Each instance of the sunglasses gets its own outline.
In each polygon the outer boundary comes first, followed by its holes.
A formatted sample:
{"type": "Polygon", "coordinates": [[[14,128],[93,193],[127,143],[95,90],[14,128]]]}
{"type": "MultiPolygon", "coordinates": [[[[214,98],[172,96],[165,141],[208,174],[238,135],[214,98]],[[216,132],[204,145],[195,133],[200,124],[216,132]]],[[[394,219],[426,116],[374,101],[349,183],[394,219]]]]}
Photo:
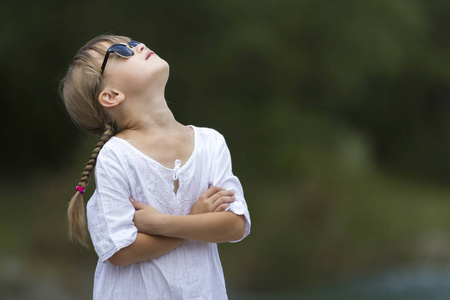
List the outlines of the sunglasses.
{"type": "Polygon", "coordinates": [[[115,53],[121,57],[125,58],[129,58],[133,56],[134,52],[130,49],[140,44],[140,42],[131,40],[127,44],[123,43],[118,44],[114,44],[108,48],[107,53],[106,51],[105,57],[103,63],[101,67],[101,75],[103,75],[106,64],[111,53],[115,53]]]}

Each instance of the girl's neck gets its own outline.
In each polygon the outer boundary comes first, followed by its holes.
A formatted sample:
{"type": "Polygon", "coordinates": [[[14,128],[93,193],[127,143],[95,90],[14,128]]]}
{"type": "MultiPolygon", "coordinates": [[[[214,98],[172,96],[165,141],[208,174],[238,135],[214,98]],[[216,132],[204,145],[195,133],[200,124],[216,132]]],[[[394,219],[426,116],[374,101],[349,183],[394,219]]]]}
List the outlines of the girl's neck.
{"type": "Polygon", "coordinates": [[[126,112],[125,116],[120,123],[120,133],[118,136],[126,137],[127,136],[139,134],[149,134],[168,130],[175,129],[180,126],[182,126],[175,118],[173,114],[167,105],[167,104],[164,98],[156,103],[153,102],[137,107],[136,106],[126,112]]]}

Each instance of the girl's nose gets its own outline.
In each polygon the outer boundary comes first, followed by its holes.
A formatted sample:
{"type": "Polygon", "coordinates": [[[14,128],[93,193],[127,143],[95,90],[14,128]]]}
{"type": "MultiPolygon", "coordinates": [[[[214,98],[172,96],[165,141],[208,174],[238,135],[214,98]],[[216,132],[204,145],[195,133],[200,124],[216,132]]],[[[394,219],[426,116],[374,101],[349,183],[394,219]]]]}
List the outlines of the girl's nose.
{"type": "Polygon", "coordinates": [[[140,43],[140,44],[136,46],[136,50],[138,53],[142,53],[147,47],[142,43],[140,43]]]}

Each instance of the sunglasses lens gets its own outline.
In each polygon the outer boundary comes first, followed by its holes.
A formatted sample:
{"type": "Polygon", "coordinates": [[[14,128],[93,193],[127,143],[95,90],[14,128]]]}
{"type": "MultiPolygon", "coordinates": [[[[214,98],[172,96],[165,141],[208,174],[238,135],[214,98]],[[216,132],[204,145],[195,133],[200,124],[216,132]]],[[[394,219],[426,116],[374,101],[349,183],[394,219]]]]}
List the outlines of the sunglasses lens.
{"type": "Polygon", "coordinates": [[[131,41],[127,43],[129,44],[114,44],[108,48],[103,63],[101,67],[101,75],[102,73],[103,75],[106,64],[111,53],[114,53],[124,58],[128,58],[133,56],[134,54],[133,50],[128,47],[135,47],[141,43],[136,41],[131,41]]]}
{"type": "Polygon", "coordinates": [[[129,42],[128,41],[128,45],[132,46],[130,47],[135,47],[140,44],[140,42],[132,40],[129,42]]]}
{"type": "Polygon", "coordinates": [[[131,49],[126,46],[122,44],[116,44],[110,47],[111,51],[117,54],[122,57],[130,57],[134,55],[134,53],[131,49]]]}

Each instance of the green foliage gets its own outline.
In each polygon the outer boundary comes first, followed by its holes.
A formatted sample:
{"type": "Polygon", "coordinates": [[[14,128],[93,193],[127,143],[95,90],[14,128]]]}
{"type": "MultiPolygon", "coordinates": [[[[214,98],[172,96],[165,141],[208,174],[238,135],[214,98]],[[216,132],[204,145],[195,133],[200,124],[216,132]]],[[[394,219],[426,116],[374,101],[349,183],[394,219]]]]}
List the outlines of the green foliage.
{"type": "Polygon", "coordinates": [[[87,259],[87,269],[95,266],[95,255],[78,252],[67,244],[63,227],[65,204],[71,196],[79,175],[96,141],[76,130],[63,110],[57,95],[58,85],[76,51],[93,36],[109,32],[126,35],[145,43],[171,64],[171,75],[167,88],[167,98],[176,117],[183,123],[215,128],[224,134],[232,153],[234,170],[243,182],[253,221],[253,232],[242,244],[222,245],[224,265],[230,287],[237,289],[268,289],[305,287],[325,280],[349,277],[380,266],[416,262],[422,259],[441,261],[449,255],[426,250],[428,243],[441,243],[450,228],[447,216],[449,189],[438,185],[450,179],[450,113],[448,81],[450,77],[449,3],[441,1],[342,0],[338,1],[291,0],[205,1],[70,1],[64,4],[52,0],[47,2],[9,1],[0,3],[0,67],[3,110],[3,188],[12,187],[13,191],[2,196],[8,210],[13,210],[12,198],[27,209],[20,212],[29,222],[9,227],[20,216],[12,214],[0,220],[0,228],[8,255],[22,249],[23,255],[51,261],[46,251],[73,269],[67,258],[87,259]],[[50,242],[49,248],[38,246],[42,238],[50,242]]]}

